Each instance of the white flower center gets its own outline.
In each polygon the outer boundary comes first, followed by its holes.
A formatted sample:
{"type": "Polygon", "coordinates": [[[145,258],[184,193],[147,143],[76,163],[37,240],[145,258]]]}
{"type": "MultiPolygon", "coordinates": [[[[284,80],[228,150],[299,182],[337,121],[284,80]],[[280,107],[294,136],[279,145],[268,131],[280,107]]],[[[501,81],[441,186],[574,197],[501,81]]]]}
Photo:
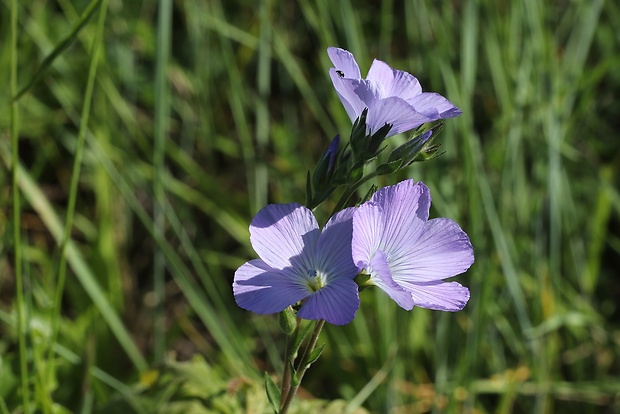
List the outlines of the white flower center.
{"type": "Polygon", "coordinates": [[[314,292],[318,291],[321,288],[325,285],[325,277],[322,273],[318,272],[314,269],[309,269],[306,273],[306,283],[309,288],[314,292]]]}

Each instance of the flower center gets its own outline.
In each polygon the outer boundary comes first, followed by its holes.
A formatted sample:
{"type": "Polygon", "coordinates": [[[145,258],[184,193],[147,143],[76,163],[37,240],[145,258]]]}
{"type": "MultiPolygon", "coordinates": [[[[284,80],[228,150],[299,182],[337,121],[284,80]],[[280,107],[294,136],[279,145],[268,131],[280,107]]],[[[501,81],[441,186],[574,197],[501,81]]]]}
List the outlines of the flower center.
{"type": "Polygon", "coordinates": [[[309,288],[314,292],[318,291],[321,288],[325,285],[325,281],[323,275],[319,273],[314,269],[309,269],[306,274],[306,283],[309,288]]]}

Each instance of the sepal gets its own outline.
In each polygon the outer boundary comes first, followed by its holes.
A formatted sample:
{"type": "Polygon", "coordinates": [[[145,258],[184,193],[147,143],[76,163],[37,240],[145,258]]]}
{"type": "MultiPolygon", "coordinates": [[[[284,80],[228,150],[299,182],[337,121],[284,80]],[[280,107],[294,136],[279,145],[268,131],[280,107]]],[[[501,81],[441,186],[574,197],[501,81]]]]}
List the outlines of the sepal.
{"type": "Polygon", "coordinates": [[[358,205],[360,205],[370,200],[370,199],[373,195],[378,189],[378,188],[374,183],[364,197],[362,197],[358,203],[358,205]]]}
{"type": "Polygon", "coordinates": [[[346,179],[347,184],[351,185],[356,183],[361,180],[364,174],[364,171],[365,163],[360,162],[352,167],[348,173],[346,179]]]}
{"type": "Polygon", "coordinates": [[[388,163],[398,160],[402,160],[404,165],[414,159],[433,134],[433,130],[430,130],[422,134],[413,137],[397,148],[391,153],[389,158],[388,163]]]}
{"type": "Polygon", "coordinates": [[[385,164],[381,164],[381,165],[377,167],[376,172],[377,175],[387,175],[393,173],[397,171],[401,168],[403,162],[401,159],[397,159],[397,160],[389,162],[385,164]]]}

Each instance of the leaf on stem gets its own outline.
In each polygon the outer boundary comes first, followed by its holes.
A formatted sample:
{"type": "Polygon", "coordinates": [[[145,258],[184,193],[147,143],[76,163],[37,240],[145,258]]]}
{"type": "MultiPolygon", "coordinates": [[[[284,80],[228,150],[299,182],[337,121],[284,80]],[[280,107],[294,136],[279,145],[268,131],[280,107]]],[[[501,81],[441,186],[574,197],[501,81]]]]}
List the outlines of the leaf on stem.
{"type": "Polygon", "coordinates": [[[311,323],[307,323],[302,329],[299,333],[295,339],[295,341],[291,349],[291,354],[293,358],[295,358],[303,341],[308,335],[311,331],[313,326],[311,323]]]}
{"type": "Polygon", "coordinates": [[[297,387],[299,386],[301,382],[299,378],[298,371],[293,368],[295,367],[291,367],[291,382],[292,386],[296,388],[297,387]]]}
{"type": "Polygon", "coordinates": [[[322,353],[325,346],[325,344],[323,344],[312,350],[308,359],[308,361],[306,365],[308,367],[318,359],[322,353]]]}
{"type": "Polygon", "coordinates": [[[266,371],[264,374],[265,387],[269,401],[276,414],[280,411],[279,410],[281,396],[279,388],[268,374],[266,371]]]}

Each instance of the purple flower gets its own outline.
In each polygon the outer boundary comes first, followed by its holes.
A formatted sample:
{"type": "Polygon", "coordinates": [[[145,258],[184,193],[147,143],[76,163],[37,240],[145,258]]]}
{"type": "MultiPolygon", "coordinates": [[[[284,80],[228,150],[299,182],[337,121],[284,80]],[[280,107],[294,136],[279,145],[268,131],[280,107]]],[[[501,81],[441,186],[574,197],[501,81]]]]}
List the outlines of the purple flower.
{"type": "Polygon", "coordinates": [[[374,59],[366,79],[362,79],[359,68],[352,54],[344,49],[331,47],[326,50],[335,67],[330,69],[330,76],[334,86],[352,122],[359,117],[364,109],[368,107],[367,124],[367,133],[371,135],[386,124],[393,124],[387,137],[411,130],[427,122],[431,122],[439,119],[456,117],[461,114],[460,110],[445,98],[437,93],[423,93],[418,80],[412,75],[406,72],[393,69],[383,61],[374,59]]]}
{"type": "Polygon", "coordinates": [[[359,271],[352,261],[351,250],[353,208],[346,209],[334,215],[327,223],[321,233],[314,215],[310,210],[296,203],[267,205],[255,217],[250,226],[250,242],[260,258],[247,262],[236,271],[233,284],[234,297],[239,307],[261,314],[270,314],[279,312],[291,305],[303,301],[297,314],[301,319],[323,320],[336,325],[347,324],[352,320],[359,306],[358,287],[353,279],[359,271]]]}
{"type": "Polygon", "coordinates": [[[375,193],[372,198],[357,209],[353,218],[352,254],[354,262],[370,276],[369,282],[379,287],[403,308],[409,311],[415,306],[444,311],[459,311],[465,306],[470,296],[468,289],[456,282],[446,282],[442,280],[465,272],[474,261],[473,248],[466,233],[454,221],[444,218],[428,219],[431,200],[429,190],[423,183],[406,180],[396,185],[383,188],[375,193]]]}

